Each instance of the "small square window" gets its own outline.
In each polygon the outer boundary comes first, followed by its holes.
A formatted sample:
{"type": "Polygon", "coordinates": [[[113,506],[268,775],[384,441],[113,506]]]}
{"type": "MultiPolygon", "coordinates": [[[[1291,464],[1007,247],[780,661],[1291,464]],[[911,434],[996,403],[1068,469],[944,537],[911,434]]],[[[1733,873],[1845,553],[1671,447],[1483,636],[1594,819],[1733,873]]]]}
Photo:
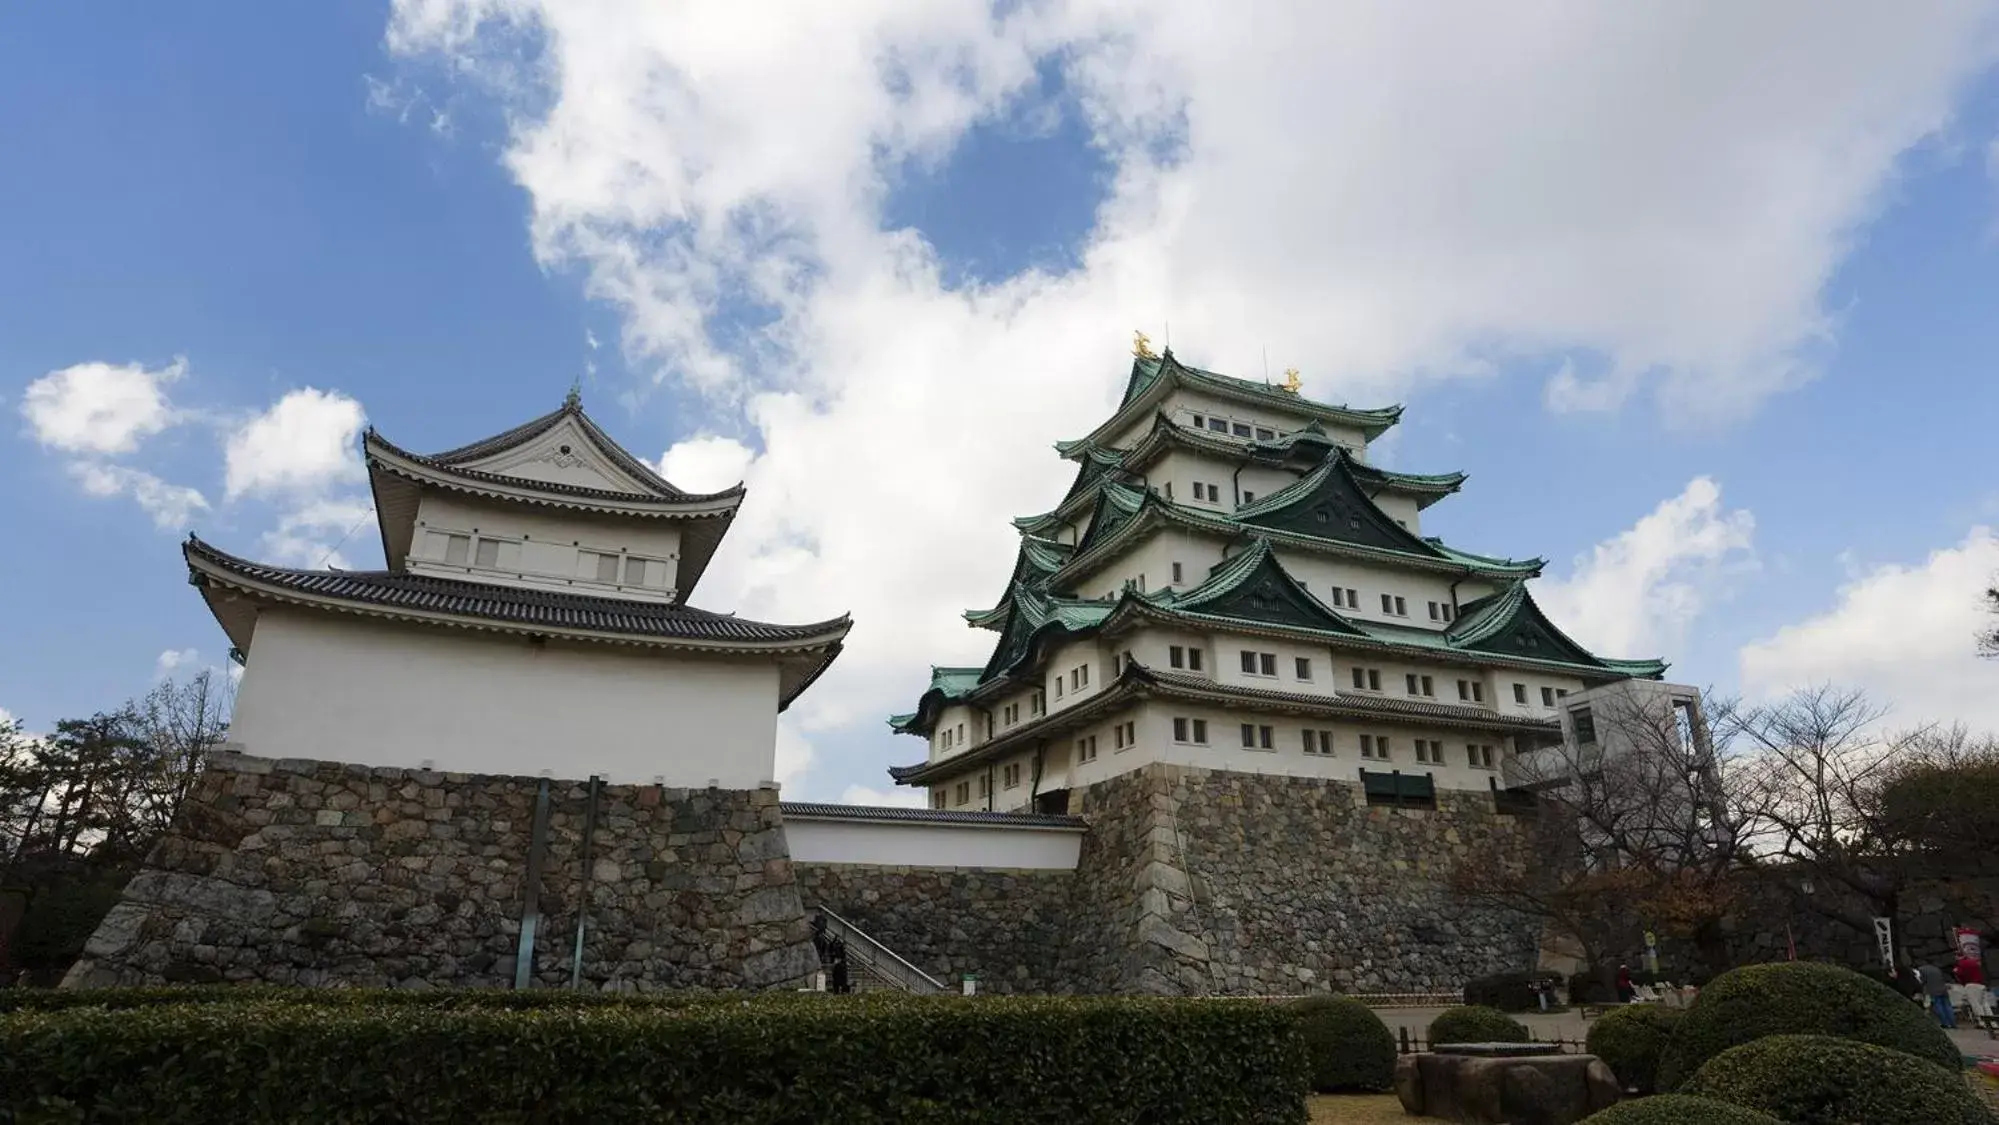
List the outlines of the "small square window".
{"type": "Polygon", "coordinates": [[[1241,671],[1247,674],[1255,674],[1257,670],[1256,652],[1243,649],[1240,653],[1240,661],[1241,671]]]}
{"type": "Polygon", "coordinates": [[[1188,652],[1189,670],[1196,671],[1203,671],[1203,650],[1196,648],[1190,648],[1188,652]]]}
{"type": "Polygon", "coordinates": [[[606,554],[597,555],[596,577],[599,582],[616,584],[618,578],[619,556],[606,554]]]}
{"type": "Polygon", "coordinates": [[[1179,585],[1183,580],[1183,565],[1179,562],[1172,562],[1171,567],[1172,582],[1179,585]]]}
{"type": "Polygon", "coordinates": [[[1185,665],[1185,655],[1186,651],[1183,646],[1175,645],[1169,647],[1169,666],[1174,669],[1182,669],[1185,665]]]}
{"type": "Polygon", "coordinates": [[[1255,431],[1255,436],[1262,441],[1271,441],[1275,439],[1276,435],[1272,429],[1258,427],[1255,431]]]}
{"type": "Polygon", "coordinates": [[[1439,603],[1430,600],[1427,604],[1429,618],[1434,621],[1441,620],[1439,603]]]}
{"type": "Polygon", "coordinates": [[[1254,724],[1244,723],[1240,725],[1241,743],[1244,748],[1256,748],[1256,728],[1254,724]]]}
{"type": "Polygon", "coordinates": [[[1176,717],[1172,720],[1173,728],[1173,737],[1176,742],[1187,742],[1189,738],[1189,722],[1186,718],[1176,717]]]}
{"type": "Polygon", "coordinates": [[[1357,592],[1354,588],[1346,588],[1346,595],[1347,607],[1358,609],[1360,604],[1357,592]]]}
{"type": "Polygon", "coordinates": [[[471,540],[468,536],[456,535],[445,536],[445,548],[444,561],[451,565],[466,565],[468,558],[471,540]]]}
{"type": "Polygon", "coordinates": [[[500,543],[496,540],[482,538],[478,541],[475,556],[475,562],[477,566],[488,568],[497,567],[500,543]]]}
{"type": "Polygon", "coordinates": [[[947,793],[942,787],[931,790],[931,807],[934,809],[942,809],[946,807],[947,801],[947,793]]]}
{"type": "Polygon", "coordinates": [[[1252,427],[1243,423],[1233,423],[1231,427],[1233,436],[1247,438],[1253,435],[1252,427]]]}
{"type": "Polygon", "coordinates": [[[1251,503],[1255,500],[1256,496],[1254,492],[1245,490],[1242,494],[1242,503],[1247,504],[1251,503]]]}
{"type": "Polygon", "coordinates": [[[1193,719],[1192,724],[1192,736],[1191,741],[1197,744],[1206,744],[1208,740],[1207,721],[1202,719],[1193,719]]]}
{"type": "Polygon", "coordinates": [[[1336,586],[1331,588],[1331,602],[1334,607],[1339,608],[1345,608],[1345,603],[1344,592],[1342,588],[1336,586]]]}
{"type": "Polygon", "coordinates": [[[1512,685],[1514,700],[1516,704],[1526,704],[1528,700],[1526,685],[1521,683],[1515,683],[1512,685]]]}
{"type": "Polygon", "coordinates": [[[1259,674],[1274,678],[1277,674],[1277,666],[1276,655],[1272,653],[1259,653],[1258,657],[1259,663],[1259,674]]]}
{"type": "Polygon", "coordinates": [[[1380,595],[1381,609],[1384,614],[1389,614],[1393,612],[1393,600],[1391,595],[1385,593],[1380,595]]]}
{"type": "Polygon", "coordinates": [[[1468,681],[1462,680],[1457,680],[1457,687],[1458,699],[1461,701],[1470,701],[1470,685],[1468,681]]]}
{"type": "Polygon", "coordinates": [[[1194,428],[1204,428],[1205,424],[1205,419],[1203,415],[1197,414],[1191,415],[1191,423],[1194,428]]]}
{"type": "Polygon", "coordinates": [[[1553,707],[1555,704],[1555,698],[1554,689],[1547,687],[1543,687],[1539,690],[1543,707],[1553,707]]]}
{"type": "Polygon", "coordinates": [[[1296,678],[1300,680],[1309,680],[1313,679],[1311,659],[1307,658],[1294,658],[1294,666],[1296,678]]]}
{"type": "Polygon", "coordinates": [[[1394,597],[1394,614],[1398,616],[1407,616],[1407,612],[1405,599],[1401,596],[1394,597]]]}
{"type": "Polygon", "coordinates": [[[1225,420],[1218,418],[1208,418],[1207,423],[1208,429],[1213,432],[1227,433],[1229,428],[1228,424],[1225,420]]]}
{"type": "Polygon", "coordinates": [[[1353,687],[1356,690],[1365,690],[1366,684],[1365,670],[1359,667],[1356,667],[1351,670],[1353,687]]]}
{"type": "Polygon", "coordinates": [[[1407,694],[1413,695],[1418,694],[1418,676],[1412,673],[1405,676],[1406,690],[1407,694]]]}
{"type": "Polygon", "coordinates": [[[1455,616],[1455,609],[1450,603],[1440,603],[1443,620],[1447,622],[1453,621],[1455,616]]]}
{"type": "Polygon", "coordinates": [[[977,796],[982,799],[990,796],[990,782],[988,776],[982,774],[977,779],[977,796]]]}
{"type": "Polygon", "coordinates": [[[1433,677],[1425,675],[1420,678],[1421,690],[1421,694],[1427,697],[1435,697],[1433,677]]]}

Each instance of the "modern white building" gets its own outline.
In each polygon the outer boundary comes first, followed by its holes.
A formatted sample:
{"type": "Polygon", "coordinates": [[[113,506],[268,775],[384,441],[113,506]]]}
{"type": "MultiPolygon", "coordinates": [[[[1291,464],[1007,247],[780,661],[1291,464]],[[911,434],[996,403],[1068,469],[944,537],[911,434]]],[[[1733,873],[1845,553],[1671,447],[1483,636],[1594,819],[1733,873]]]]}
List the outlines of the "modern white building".
{"type": "Polygon", "coordinates": [[[991,657],[980,667],[936,667],[915,712],[891,718],[892,728],[927,741],[925,760],[889,771],[899,783],[926,788],[932,808],[1067,812],[1070,792],[1155,763],[1357,782],[1369,804],[1434,807],[1438,790],[1488,791],[1507,801],[1509,759],[1563,739],[1562,715],[1572,696],[1601,685],[1661,677],[1662,661],[1602,659],[1563,634],[1527,592],[1543,561],[1473,554],[1424,533],[1426,511],[1462,487],[1464,474],[1416,475],[1372,466],[1368,446],[1398,422],[1401,408],[1357,409],[1303,398],[1295,372],[1281,387],[1215,374],[1151,352],[1141,337],[1120,407],[1088,436],[1056,446],[1078,469],[1070,490],[1051,511],[1014,521],[1022,537],[1011,580],[995,606],[967,613],[970,624],[999,634],[991,657]]]}
{"type": "Polygon", "coordinates": [[[201,592],[244,666],[228,748],[252,755],[482,774],[604,778],[611,782],[750,789],[773,781],[776,718],[837,656],[851,623],[844,617],[806,625],[776,625],[694,608],[687,602],[745,495],[740,486],[714,494],[684,493],[617,445],[584,413],[574,391],[559,409],[501,434],[444,453],[416,455],[369,431],[363,445],[387,567],[373,571],[302,570],[251,563],[191,537],[183,548],[192,582],[201,592]]]}

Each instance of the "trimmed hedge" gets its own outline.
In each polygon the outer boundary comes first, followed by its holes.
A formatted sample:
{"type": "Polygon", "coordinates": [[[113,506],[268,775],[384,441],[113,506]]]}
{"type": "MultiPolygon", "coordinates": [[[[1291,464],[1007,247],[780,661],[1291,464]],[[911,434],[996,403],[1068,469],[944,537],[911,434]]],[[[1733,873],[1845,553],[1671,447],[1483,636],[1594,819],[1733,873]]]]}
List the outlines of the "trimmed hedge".
{"type": "Polygon", "coordinates": [[[1720,975],[1701,991],[1674,1030],[1659,1065],[1658,1089],[1673,1091],[1706,1061],[1733,1047],[1769,1035],[1798,1034],[1829,1035],[1894,1049],[1951,1069],[1961,1067],[1961,1054],[1927,1012],[1885,986],[1838,966],[1798,962],[1747,965],[1720,975]]]}
{"type": "Polygon", "coordinates": [[[1229,1121],[1301,1125],[1309,1071],[1294,1015],[1279,1005],[1250,1001],[1029,998],[907,998],[861,1002],[698,1004],[683,1008],[637,1005],[505,1010],[407,1005],[371,1008],[254,1002],[14,1013],[0,1018],[0,1119],[143,1121],[162,1125],[430,1121],[534,1122],[541,1125],[677,1122],[754,1125],[815,1122],[1036,1123],[1125,1120],[1171,1125],[1229,1121]]]}
{"type": "Polygon", "coordinates": [[[1775,1035],[1729,1049],[1706,1062],[1684,1085],[1685,1092],[1764,1111],[1795,1125],[1992,1125],[1993,1119],[1964,1079],[1961,1064],[1951,1071],[1894,1049],[1822,1035],[1775,1035]]]}
{"type": "Polygon", "coordinates": [[[1490,1007],[1505,1012],[1537,1011],[1540,1007],[1540,995],[1533,986],[1538,983],[1548,986],[1551,1007],[1558,1001],[1552,990],[1564,981],[1559,973],[1538,971],[1501,973],[1472,979],[1465,985],[1464,998],[1466,1005],[1490,1007]]]}
{"type": "Polygon", "coordinates": [[[311,988],[228,984],[91,989],[0,988],[0,1014],[15,1011],[55,1011],[83,1008],[129,1009],[170,1005],[250,1004],[276,1002],[327,1007],[364,1008],[404,1007],[507,1010],[625,1006],[676,1008],[722,1003],[742,1003],[753,995],[757,1002],[812,1002],[829,994],[793,992],[731,993],[684,990],[645,993],[579,992],[555,989],[441,989],[311,988]]]}
{"type": "Polygon", "coordinates": [[[1785,1125],[1779,1119],[1758,1111],[1707,1098],[1673,1094],[1668,1094],[1623,1102],[1585,1118],[1579,1125],[1785,1125]]]}
{"type": "Polygon", "coordinates": [[[1684,1014],[1682,1010],[1650,1005],[1625,1005],[1609,1010],[1590,1027],[1586,1039],[1586,1052],[1602,1059],[1626,1089],[1648,1094],[1655,1091],[1659,1063],[1672,1031],[1684,1014]]]}
{"type": "Polygon", "coordinates": [[[1492,1042],[1528,1042],[1531,1037],[1527,1028],[1504,1013],[1490,1007],[1467,1005],[1445,1010],[1432,1020],[1426,1032],[1426,1039],[1432,1049],[1441,1044],[1492,1042]]]}
{"type": "Polygon", "coordinates": [[[1351,1091],[1385,1091],[1392,1087],[1397,1051],[1394,1037],[1382,1020],[1361,1001],[1345,996],[1310,996],[1290,1003],[1310,1061],[1312,1089],[1320,1093],[1351,1091]]]}

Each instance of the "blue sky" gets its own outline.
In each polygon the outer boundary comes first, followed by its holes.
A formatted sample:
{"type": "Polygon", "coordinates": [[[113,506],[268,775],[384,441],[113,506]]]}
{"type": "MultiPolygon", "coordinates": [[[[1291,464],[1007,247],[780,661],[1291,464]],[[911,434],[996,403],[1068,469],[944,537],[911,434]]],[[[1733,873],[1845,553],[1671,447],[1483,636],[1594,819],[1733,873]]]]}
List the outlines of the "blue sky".
{"type": "Polygon", "coordinates": [[[921,754],[878,722],[915,699],[927,664],[982,660],[986,638],[956,624],[957,609],[991,602],[1013,558],[1005,518],[1052,503],[1067,479],[1048,444],[1085,431],[1121,387],[1134,327],[1222,371],[1300,366],[1313,396],[1409,406],[1382,459],[1413,471],[1467,470],[1467,491],[1432,510],[1427,529],[1473,549],[1552,559],[1543,599],[1613,656],[1669,656],[1677,679],[1758,693],[1829,678],[1866,687],[1905,716],[1999,724],[1999,668],[1970,655],[1978,577],[1999,567],[1999,476],[1989,464],[1999,323],[1999,89],[1990,5],[1939,5],[1933,22],[1783,8],[1754,16],[1651,14],[1637,40],[1614,17],[1559,8],[1444,43],[1425,25],[1260,4],[1253,34],[1186,15],[1129,28],[1093,5],[861,5],[761,31],[723,9],[592,11],[442,0],[428,4],[133,6],[107,22],[70,4],[14,13],[0,45],[0,374],[0,514],[11,528],[0,705],[35,729],[144,691],[166,662],[221,663],[224,640],[185,581],[175,544],[190,527],[225,548],[302,564],[379,562],[348,440],[361,417],[415,449],[460,444],[547,410],[578,379],[594,414],[631,448],[696,487],[749,477],[752,503],[696,602],[783,619],[856,612],[854,647],[786,725],[792,790],[821,798],[886,786],[882,767],[921,754]],[[46,380],[97,363],[112,374],[46,380]]]}

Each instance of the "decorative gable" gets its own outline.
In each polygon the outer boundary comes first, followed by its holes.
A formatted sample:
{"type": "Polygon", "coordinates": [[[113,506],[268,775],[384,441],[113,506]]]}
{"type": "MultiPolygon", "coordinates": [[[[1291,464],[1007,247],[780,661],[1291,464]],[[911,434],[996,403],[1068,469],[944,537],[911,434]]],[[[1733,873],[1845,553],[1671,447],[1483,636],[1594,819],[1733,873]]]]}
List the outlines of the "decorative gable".
{"type": "Polygon", "coordinates": [[[1367,634],[1316,599],[1283,569],[1267,540],[1257,539],[1246,551],[1225,563],[1208,581],[1177,601],[1173,608],[1188,612],[1359,636],[1367,634]]]}
{"type": "Polygon", "coordinates": [[[597,444],[573,414],[562,417],[545,432],[517,446],[499,451],[492,455],[460,463],[457,467],[525,480],[632,494],[639,497],[656,496],[656,491],[616,464],[597,444]]]}
{"type": "Polygon", "coordinates": [[[1601,666],[1597,658],[1558,629],[1542,612],[1521,583],[1501,593],[1464,606],[1460,623],[1466,626],[1454,642],[1462,649],[1495,655],[1560,662],[1586,666],[1601,666]]]}
{"type": "Polygon", "coordinates": [[[1442,557],[1432,546],[1385,514],[1362,490],[1347,466],[1345,453],[1335,453],[1316,471],[1263,501],[1239,511],[1236,519],[1247,525],[1371,547],[1434,557],[1442,557]]]}

